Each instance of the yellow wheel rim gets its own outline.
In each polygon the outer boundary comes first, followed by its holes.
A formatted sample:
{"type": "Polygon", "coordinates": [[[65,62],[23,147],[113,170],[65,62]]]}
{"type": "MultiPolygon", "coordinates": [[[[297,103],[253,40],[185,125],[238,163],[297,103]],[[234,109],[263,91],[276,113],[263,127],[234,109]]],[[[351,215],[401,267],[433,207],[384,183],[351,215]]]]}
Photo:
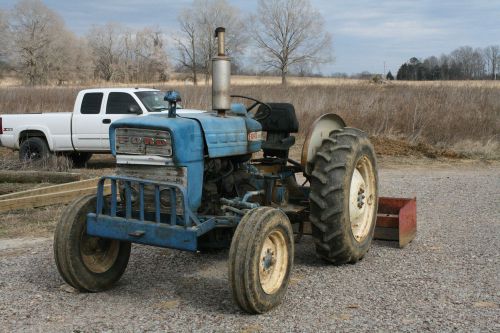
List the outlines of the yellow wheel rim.
{"type": "Polygon", "coordinates": [[[81,238],[80,251],[83,262],[90,271],[94,273],[103,273],[109,270],[115,262],[119,253],[119,241],[115,240],[106,239],[98,237],[92,237],[84,233],[81,238]]]}
{"type": "Polygon", "coordinates": [[[352,176],[350,189],[349,204],[349,214],[352,233],[357,242],[361,242],[365,240],[369,233],[373,224],[376,204],[376,180],[373,166],[370,160],[365,155],[358,160],[352,176]]]}
{"type": "Polygon", "coordinates": [[[259,262],[259,275],[261,286],[265,293],[272,294],[276,292],[281,286],[284,280],[286,274],[288,263],[288,251],[284,235],[281,230],[276,230],[269,233],[263,244],[260,255],[259,262]]]}

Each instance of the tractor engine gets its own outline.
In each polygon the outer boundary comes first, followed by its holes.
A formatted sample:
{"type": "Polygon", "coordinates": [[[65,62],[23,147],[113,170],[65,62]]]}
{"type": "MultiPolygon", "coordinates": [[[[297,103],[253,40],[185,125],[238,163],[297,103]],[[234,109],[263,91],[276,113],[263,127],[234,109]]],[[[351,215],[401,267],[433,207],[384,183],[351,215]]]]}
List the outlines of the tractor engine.
{"type": "Polygon", "coordinates": [[[202,203],[198,212],[207,215],[222,215],[221,204],[221,198],[230,198],[238,196],[246,190],[253,188],[251,182],[251,176],[244,168],[242,164],[246,162],[247,156],[243,156],[240,158],[227,158],[205,159],[204,179],[202,195],[202,203]]]}

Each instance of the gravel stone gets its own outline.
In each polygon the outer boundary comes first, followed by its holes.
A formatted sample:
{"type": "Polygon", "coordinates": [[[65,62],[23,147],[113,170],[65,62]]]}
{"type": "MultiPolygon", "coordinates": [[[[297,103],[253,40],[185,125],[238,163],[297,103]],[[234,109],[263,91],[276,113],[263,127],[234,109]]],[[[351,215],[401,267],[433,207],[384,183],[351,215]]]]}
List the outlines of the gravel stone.
{"type": "Polygon", "coordinates": [[[133,246],[129,268],[114,289],[100,293],[79,293],[63,285],[55,266],[52,253],[52,240],[0,240],[0,331],[87,332],[140,332],[144,331],[195,332],[332,332],[365,331],[500,332],[500,167],[462,168],[429,168],[417,166],[400,169],[384,169],[380,170],[381,196],[416,196],[418,201],[418,236],[406,249],[399,249],[389,242],[375,241],[368,255],[357,264],[338,267],[329,265],[316,257],[312,238],[306,237],[296,246],[295,265],[286,299],[280,307],[264,315],[254,316],[243,313],[233,304],[227,280],[227,250],[200,254],[142,246],[133,246]]]}

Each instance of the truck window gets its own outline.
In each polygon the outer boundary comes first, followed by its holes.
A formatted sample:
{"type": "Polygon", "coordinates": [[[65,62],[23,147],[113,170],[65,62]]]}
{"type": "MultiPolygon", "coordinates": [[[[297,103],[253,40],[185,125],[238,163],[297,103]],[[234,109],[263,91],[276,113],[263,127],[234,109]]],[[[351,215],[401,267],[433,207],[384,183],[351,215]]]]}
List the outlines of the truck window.
{"type": "MultiPolygon", "coordinates": [[[[170,106],[168,102],[164,101],[164,97],[165,93],[158,91],[143,91],[141,92],[137,92],[134,94],[138,97],[149,112],[158,112],[168,110],[170,106]]],[[[177,106],[179,107],[179,103],[177,106]]]]}
{"type": "Polygon", "coordinates": [[[126,93],[113,92],[109,94],[107,103],[106,114],[130,114],[129,109],[132,104],[140,108],[138,104],[135,100],[130,94],[126,93]]]}
{"type": "Polygon", "coordinates": [[[81,107],[81,111],[80,109],[81,114],[99,114],[103,97],[103,93],[86,93],[83,98],[82,100],[81,107]]]}

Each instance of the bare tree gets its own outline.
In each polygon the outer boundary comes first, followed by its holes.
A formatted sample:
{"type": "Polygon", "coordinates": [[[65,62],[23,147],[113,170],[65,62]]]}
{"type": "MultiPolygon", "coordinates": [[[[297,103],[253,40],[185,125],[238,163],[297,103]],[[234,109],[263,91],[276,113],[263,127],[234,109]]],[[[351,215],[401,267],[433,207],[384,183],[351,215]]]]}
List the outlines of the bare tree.
{"type": "Polygon", "coordinates": [[[54,63],[60,60],[60,53],[61,47],[67,51],[70,46],[68,42],[68,38],[72,38],[72,34],[65,28],[64,23],[60,17],[48,8],[39,0],[21,0],[15,7],[11,16],[11,28],[13,44],[18,69],[30,85],[44,83],[51,78],[50,75],[54,63]],[[55,45],[58,41],[59,47],[59,51],[54,50],[55,45]]]}
{"type": "Polygon", "coordinates": [[[492,45],[485,48],[484,53],[485,57],[488,62],[491,74],[492,74],[492,79],[496,81],[497,73],[497,69],[500,68],[500,46],[498,45],[492,45]]]}
{"type": "Polygon", "coordinates": [[[9,47],[8,48],[9,37],[8,39],[9,34],[8,27],[7,15],[4,11],[0,10],[0,43],[2,46],[0,49],[0,61],[4,59],[4,57],[6,57],[9,47]]]}
{"type": "Polygon", "coordinates": [[[106,81],[110,81],[117,73],[120,60],[124,51],[123,44],[123,27],[117,24],[108,23],[108,24],[100,26],[93,26],[87,35],[88,42],[94,65],[94,76],[105,80],[106,81]]]}
{"type": "Polygon", "coordinates": [[[2,47],[0,51],[0,62],[7,62],[22,76],[26,83],[32,85],[46,83],[50,81],[55,81],[60,84],[67,81],[77,79],[81,81],[87,78],[88,72],[83,71],[84,66],[89,63],[84,56],[86,54],[85,43],[66,28],[62,19],[38,0],[25,0],[18,3],[10,14],[11,20],[7,22],[5,13],[0,12],[0,43],[2,47]]]}
{"type": "Polygon", "coordinates": [[[486,63],[483,54],[483,50],[479,48],[476,48],[473,53],[472,62],[473,78],[476,79],[482,79],[485,77],[486,71],[485,72],[486,63]]]}
{"type": "Polygon", "coordinates": [[[462,73],[461,74],[462,78],[467,79],[478,79],[484,77],[484,72],[485,64],[481,49],[474,49],[469,46],[464,46],[455,50],[451,53],[451,57],[458,68],[461,68],[462,73]]]}
{"type": "Polygon", "coordinates": [[[166,49],[166,38],[159,28],[146,28],[137,31],[130,28],[114,24],[107,24],[102,26],[94,26],[88,34],[88,42],[93,61],[95,77],[103,79],[107,81],[142,82],[166,81],[169,77],[169,64],[166,49]]]}
{"type": "Polygon", "coordinates": [[[211,66],[211,58],[216,52],[216,46],[214,34],[215,27],[222,26],[227,28],[226,49],[227,55],[234,56],[242,53],[243,49],[247,42],[245,30],[245,25],[238,9],[232,6],[225,0],[194,0],[191,6],[182,11],[179,17],[179,22],[181,27],[179,36],[175,37],[179,54],[179,61],[182,67],[186,68],[191,72],[194,84],[196,84],[198,80],[197,76],[199,72],[204,73],[206,82],[210,78],[211,66]]]}
{"type": "Polygon", "coordinates": [[[169,77],[169,63],[165,47],[166,45],[166,38],[159,28],[145,28],[135,33],[134,48],[136,75],[136,81],[140,81],[144,82],[149,81],[166,81],[169,77]]]}
{"type": "Polygon", "coordinates": [[[78,37],[75,41],[76,44],[74,45],[73,50],[75,58],[74,63],[74,72],[73,76],[75,80],[79,81],[81,83],[88,82],[92,78],[93,74],[93,63],[90,49],[88,44],[88,40],[84,37],[78,37]]]}
{"type": "MultiPolygon", "coordinates": [[[[49,61],[47,65],[47,77],[51,80],[55,80],[58,85],[77,79],[82,80],[83,68],[87,65],[88,67],[88,58],[85,58],[86,51],[84,48],[85,44],[71,32],[63,30],[52,36],[53,40],[48,47],[49,61]]],[[[88,71],[86,71],[85,75],[88,75],[88,71]]]]}
{"type": "Polygon", "coordinates": [[[7,65],[10,47],[9,30],[7,16],[4,12],[0,10],[0,45],[3,45],[0,49],[0,78],[2,75],[4,70],[7,65]]]}
{"type": "Polygon", "coordinates": [[[257,17],[252,20],[255,21],[253,36],[257,44],[261,60],[267,69],[273,69],[281,72],[282,84],[286,84],[286,79],[291,67],[306,64],[316,64],[327,63],[333,61],[331,38],[330,34],[324,30],[324,22],[320,13],[312,7],[309,0],[259,0],[257,13],[257,17]]]}
{"type": "Polygon", "coordinates": [[[180,32],[180,36],[175,38],[179,55],[178,60],[182,66],[190,71],[192,76],[193,84],[197,86],[198,80],[198,67],[196,45],[198,44],[199,32],[196,25],[196,18],[192,16],[190,10],[184,9],[179,16],[180,32]]]}

